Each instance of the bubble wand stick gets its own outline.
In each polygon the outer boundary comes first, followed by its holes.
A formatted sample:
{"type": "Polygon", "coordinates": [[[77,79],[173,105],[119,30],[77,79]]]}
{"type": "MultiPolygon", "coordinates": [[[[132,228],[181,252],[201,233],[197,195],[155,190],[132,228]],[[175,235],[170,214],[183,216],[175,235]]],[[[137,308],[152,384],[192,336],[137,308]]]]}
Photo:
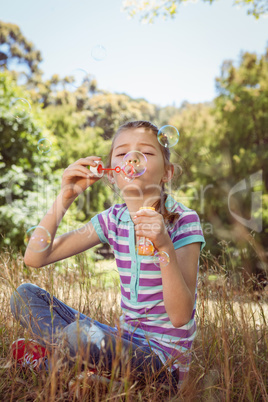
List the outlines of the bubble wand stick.
{"type": "Polygon", "coordinates": [[[102,161],[95,161],[97,164],[97,166],[93,167],[94,166],[90,166],[90,170],[94,175],[98,177],[102,177],[104,173],[104,171],[114,171],[117,173],[123,172],[125,175],[126,176],[131,176],[135,173],[135,169],[133,165],[131,163],[127,163],[122,169],[120,166],[116,166],[115,168],[105,168],[102,161]],[[129,169],[130,167],[130,171],[126,172],[125,171],[126,166],[128,166],[129,169]]]}
{"type": "Polygon", "coordinates": [[[102,161],[95,161],[97,164],[97,166],[93,167],[94,166],[90,166],[90,170],[94,175],[98,177],[102,177],[104,173],[104,171],[114,170],[116,173],[120,173],[122,170],[120,166],[116,166],[115,168],[105,168],[102,161]]]}

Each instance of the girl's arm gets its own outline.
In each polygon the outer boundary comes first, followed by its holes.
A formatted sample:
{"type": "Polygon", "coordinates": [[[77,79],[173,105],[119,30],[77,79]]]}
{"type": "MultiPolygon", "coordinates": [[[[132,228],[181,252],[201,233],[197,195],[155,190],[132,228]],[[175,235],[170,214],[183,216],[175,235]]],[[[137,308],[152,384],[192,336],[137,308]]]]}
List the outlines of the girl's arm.
{"type": "Polygon", "coordinates": [[[42,229],[36,228],[28,244],[24,257],[25,264],[34,267],[38,268],[74,255],[86,250],[100,243],[99,238],[91,222],[87,223],[84,227],[74,230],[56,238],[55,237],[58,227],[63,217],[70,206],[77,196],[96,181],[100,179],[93,175],[86,166],[96,166],[95,160],[100,160],[100,157],[92,156],[77,161],[71,165],[64,171],[61,191],[50,209],[38,225],[43,227],[51,234],[51,242],[49,246],[45,251],[39,252],[34,251],[34,240],[38,235],[42,235],[42,229]]]}
{"type": "Polygon", "coordinates": [[[186,324],[190,321],[193,310],[195,299],[195,290],[197,278],[197,271],[200,252],[200,242],[196,242],[182,247],[176,250],[174,248],[172,241],[169,241],[161,248],[157,251],[164,251],[168,253],[170,258],[169,265],[162,267],[160,263],[162,278],[164,303],[168,315],[174,327],[180,327],[186,324]]]}
{"type": "Polygon", "coordinates": [[[135,218],[133,218],[135,226],[136,235],[147,237],[152,241],[159,252],[163,251],[168,253],[170,260],[169,264],[166,266],[160,262],[160,266],[162,278],[164,306],[171,322],[174,327],[180,327],[186,324],[190,321],[193,310],[195,299],[195,289],[197,278],[198,261],[200,252],[200,242],[196,242],[179,248],[175,250],[172,241],[167,232],[164,223],[162,215],[154,211],[147,210],[137,211],[135,218]]]}

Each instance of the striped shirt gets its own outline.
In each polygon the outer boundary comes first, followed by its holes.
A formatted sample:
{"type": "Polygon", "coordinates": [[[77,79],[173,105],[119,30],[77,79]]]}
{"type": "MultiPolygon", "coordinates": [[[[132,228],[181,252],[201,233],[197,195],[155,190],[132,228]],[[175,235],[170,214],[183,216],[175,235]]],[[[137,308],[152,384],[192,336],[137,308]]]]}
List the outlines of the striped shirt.
{"type": "MultiPolygon", "coordinates": [[[[153,256],[142,256],[137,254],[135,247],[135,234],[134,225],[125,203],[115,205],[93,217],[91,221],[101,242],[109,244],[115,257],[118,270],[120,277],[122,314],[120,318],[120,324],[121,330],[131,333],[133,337],[142,341],[146,346],[150,345],[151,349],[159,356],[162,362],[171,371],[179,369],[179,385],[181,384],[188,372],[191,359],[190,349],[196,334],[196,325],[195,318],[197,291],[197,280],[195,291],[195,303],[190,321],[184,326],[177,328],[173,326],[169,318],[164,305],[161,268],[153,263],[153,256]]],[[[203,234],[198,214],[193,210],[188,208],[168,195],[166,205],[167,210],[179,213],[179,218],[172,228],[168,228],[168,232],[173,243],[175,249],[196,242],[201,242],[200,252],[206,244],[203,234]]],[[[199,260],[198,262],[197,278],[199,270],[199,260]]]]}

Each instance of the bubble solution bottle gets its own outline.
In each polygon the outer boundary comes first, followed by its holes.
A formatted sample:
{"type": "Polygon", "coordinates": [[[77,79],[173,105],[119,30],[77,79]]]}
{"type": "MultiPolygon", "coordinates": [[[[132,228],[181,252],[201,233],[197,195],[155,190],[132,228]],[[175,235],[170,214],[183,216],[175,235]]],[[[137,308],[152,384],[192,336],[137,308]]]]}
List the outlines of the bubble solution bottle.
{"type": "MultiPolygon", "coordinates": [[[[141,237],[138,242],[136,248],[138,255],[147,256],[153,256],[155,251],[154,245],[153,244],[150,240],[145,237],[141,237]]],[[[142,207],[138,209],[141,210],[151,210],[155,211],[155,208],[153,207],[142,207]]]]}

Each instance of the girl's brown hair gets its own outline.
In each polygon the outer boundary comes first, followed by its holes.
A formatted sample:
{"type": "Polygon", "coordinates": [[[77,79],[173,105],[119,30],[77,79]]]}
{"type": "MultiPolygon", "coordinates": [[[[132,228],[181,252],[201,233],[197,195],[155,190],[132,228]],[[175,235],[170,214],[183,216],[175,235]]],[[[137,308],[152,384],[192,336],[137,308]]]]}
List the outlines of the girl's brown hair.
{"type": "MultiPolygon", "coordinates": [[[[151,131],[157,136],[159,131],[158,127],[151,123],[152,122],[146,121],[141,120],[139,121],[131,121],[124,124],[119,127],[112,140],[111,149],[108,156],[106,168],[111,166],[111,159],[115,140],[120,133],[125,130],[130,129],[143,128],[146,130],[151,131]]],[[[179,213],[169,212],[166,208],[165,203],[168,196],[165,191],[164,183],[163,182],[160,195],[160,199],[150,206],[154,207],[157,212],[162,214],[166,225],[173,225],[179,217],[179,213]]],[[[161,146],[161,150],[164,160],[164,164],[165,168],[168,166],[172,165],[170,161],[170,151],[169,147],[161,146]]],[[[182,173],[180,165],[179,167],[182,173]]]]}

